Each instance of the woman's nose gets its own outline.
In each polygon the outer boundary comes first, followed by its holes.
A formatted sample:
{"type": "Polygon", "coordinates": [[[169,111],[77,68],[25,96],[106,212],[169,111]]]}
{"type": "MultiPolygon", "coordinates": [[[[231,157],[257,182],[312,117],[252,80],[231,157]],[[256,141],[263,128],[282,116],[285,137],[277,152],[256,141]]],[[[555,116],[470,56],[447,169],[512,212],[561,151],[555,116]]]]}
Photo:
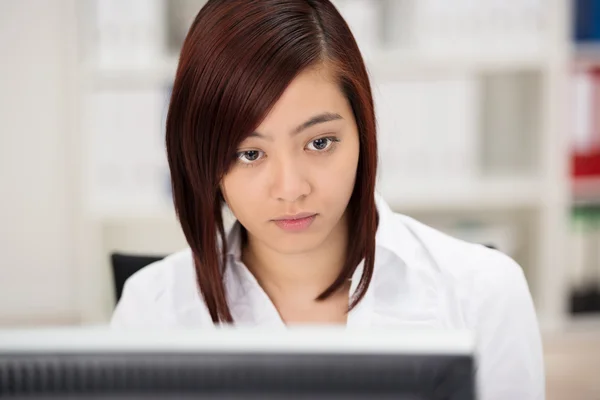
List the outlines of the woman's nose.
{"type": "Polygon", "coordinates": [[[275,199],[289,202],[293,202],[311,193],[311,187],[307,178],[305,169],[302,165],[300,161],[291,157],[288,157],[277,161],[271,165],[272,169],[272,177],[271,194],[275,199]]]}

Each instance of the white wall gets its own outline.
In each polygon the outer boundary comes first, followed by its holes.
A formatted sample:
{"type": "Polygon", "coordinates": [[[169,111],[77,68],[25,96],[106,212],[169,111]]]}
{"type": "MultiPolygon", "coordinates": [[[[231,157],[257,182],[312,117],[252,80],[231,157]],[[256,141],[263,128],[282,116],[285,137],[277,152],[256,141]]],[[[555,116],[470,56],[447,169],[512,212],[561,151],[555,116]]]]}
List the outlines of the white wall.
{"type": "Polygon", "coordinates": [[[73,40],[68,31],[71,21],[72,3],[68,0],[1,0],[0,5],[0,325],[13,324],[60,323],[76,321],[78,313],[76,303],[73,245],[72,192],[70,173],[69,146],[72,111],[69,107],[71,78],[69,61],[73,40]]]}

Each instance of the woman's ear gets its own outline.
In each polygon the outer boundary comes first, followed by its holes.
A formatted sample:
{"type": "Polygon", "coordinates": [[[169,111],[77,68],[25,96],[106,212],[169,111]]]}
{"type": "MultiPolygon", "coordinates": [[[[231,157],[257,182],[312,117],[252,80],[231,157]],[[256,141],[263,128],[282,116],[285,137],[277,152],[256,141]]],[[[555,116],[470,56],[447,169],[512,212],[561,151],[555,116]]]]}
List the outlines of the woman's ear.
{"type": "Polygon", "coordinates": [[[218,195],[218,199],[223,202],[223,207],[224,211],[228,212],[233,215],[233,212],[230,207],[228,202],[226,193],[222,184],[220,184],[220,187],[218,195]]]}
{"type": "Polygon", "coordinates": [[[224,187],[221,180],[221,182],[219,184],[219,188],[217,198],[222,201],[228,206],[228,203],[224,187]]]}
{"type": "Polygon", "coordinates": [[[230,227],[236,220],[235,215],[232,210],[229,206],[224,189],[222,185],[220,185],[219,195],[218,193],[219,198],[223,203],[222,210],[223,220],[226,227],[230,227]]]}

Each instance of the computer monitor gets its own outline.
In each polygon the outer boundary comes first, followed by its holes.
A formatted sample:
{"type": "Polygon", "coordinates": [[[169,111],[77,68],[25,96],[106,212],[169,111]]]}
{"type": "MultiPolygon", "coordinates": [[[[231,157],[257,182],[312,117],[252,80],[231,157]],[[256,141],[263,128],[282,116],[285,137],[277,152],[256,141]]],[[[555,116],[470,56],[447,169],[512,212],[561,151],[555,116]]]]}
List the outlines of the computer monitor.
{"type": "Polygon", "coordinates": [[[315,328],[276,330],[244,328],[218,328],[206,330],[166,331],[112,331],[105,329],[0,330],[0,396],[39,398],[130,398],[271,399],[317,398],[356,399],[388,398],[418,400],[471,400],[475,398],[473,339],[469,333],[452,331],[422,331],[374,330],[356,331],[339,328],[315,328]]]}

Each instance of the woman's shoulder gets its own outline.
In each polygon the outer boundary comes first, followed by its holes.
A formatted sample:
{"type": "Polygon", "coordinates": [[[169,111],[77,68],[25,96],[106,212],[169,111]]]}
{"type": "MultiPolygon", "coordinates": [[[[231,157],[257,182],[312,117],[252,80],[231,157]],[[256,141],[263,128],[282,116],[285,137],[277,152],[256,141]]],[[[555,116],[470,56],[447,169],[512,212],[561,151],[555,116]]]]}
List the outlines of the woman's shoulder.
{"type": "Polygon", "coordinates": [[[505,279],[513,279],[523,273],[521,266],[509,256],[496,249],[488,247],[492,243],[478,243],[462,240],[423,223],[409,216],[394,212],[389,218],[386,236],[393,236],[392,240],[387,240],[400,256],[404,256],[410,262],[417,264],[428,264],[441,274],[450,278],[460,279],[470,277],[486,277],[493,281],[503,276],[509,276],[505,279]]]}
{"type": "Polygon", "coordinates": [[[395,214],[395,224],[402,224],[413,238],[419,250],[414,251],[421,257],[414,257],[418,268],[429,268],[440,277],[439,281],[445,291],[451,293],[460,303],[470,325],[477,325],[478,314],[485,311],[485,306],[495,303],[504,305],[509,297],[518,298],[526,303],[530,303],[530,291],[522,267],[511,257],[497,250],[480,243],[468,242],[454,237],[405,215],[395,214]]]}
{"type": "Polygon", "coordinates": [[[404,224],[406,228],[420,245],[427,259],[419,268],[426,268],[425,264],[437,271],[439,292],[443,293],[439,307],[445,310],[444,316],[451,326],[473,330],[477,334],[478,346],[478,378],[483,389],[482,397],[489,398],[505,392],[509,398],[543,399],[544,393],[543,362],[540,332],[535,309],[525,275],[520,265],[507,255],[478,243],[470,243],[450,236],[408,217],[399,215],[396,223],[404,224]],[[518,382],[509,388],[505,386],[507,382],[518,382]]]}
{"type": "Polygon", "coordinates": [[[188,248],[170,255],[143,268],[135,273],[126,281],[121,298],[116,307],[111,320],[111,327],[160,327],[179,326],[182,320],[189,324],[202,323],[206,321],[207,315],[204,305],[198,293],[192,251],[188,248]],[[182,318],[185,313],[190,313],[182,318]]]}
{"type": "Polygon", "coordinates": [[[378,244],[398,255],[407,265],[409,269],[413,267],[422,272],[429,272],[443,277],[446,284],[466,285],[476,280],[485,281],[485,285],[498,285],[502,282],[521,279],[522,269],[513,259],[499,251],[485,246],[495,243],[474,243],[459,239],[423,223],[407,215],[394,212],[382,198],[378,197],[378,208],[380,219],[376,240],[378,244]]]}

